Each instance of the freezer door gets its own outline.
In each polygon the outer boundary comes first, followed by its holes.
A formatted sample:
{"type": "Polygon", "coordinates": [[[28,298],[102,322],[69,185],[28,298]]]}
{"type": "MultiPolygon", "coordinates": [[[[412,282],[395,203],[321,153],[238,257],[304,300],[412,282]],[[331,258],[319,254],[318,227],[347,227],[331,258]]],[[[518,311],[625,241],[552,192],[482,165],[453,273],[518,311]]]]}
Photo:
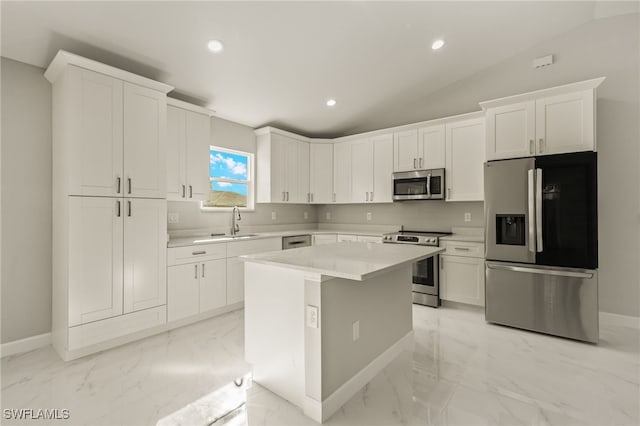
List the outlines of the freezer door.
{"type": "Polygon", "coordinates": [[[598,290],[597,271],[565,268],[561,269],[520,264],[496,262],[486,262],[486,300],[485,309],[486,321],[579,340],[597,343],[599,334],[598,327],[598,290]]]}
{"type": "Polygon", "coordinates": [[[485,188],[486,258],[490,260],[509,261],[527,263],[535,263],[536,255],[535,247],[534,222],[535,202],[534,198],[535,168],[535,160],[531,158],[486,162],[485,167],[484,182],[485,188]]]}

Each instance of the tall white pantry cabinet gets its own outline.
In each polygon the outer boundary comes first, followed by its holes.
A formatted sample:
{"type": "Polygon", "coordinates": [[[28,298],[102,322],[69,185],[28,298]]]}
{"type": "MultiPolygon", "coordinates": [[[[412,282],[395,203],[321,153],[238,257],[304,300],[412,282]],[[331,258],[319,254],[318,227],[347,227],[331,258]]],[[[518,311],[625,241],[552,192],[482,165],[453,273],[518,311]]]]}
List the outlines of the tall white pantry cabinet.
{"type": "Polygon", "coordinates": [[[52,334],[53,346],[63,359],[69,360],[137,338],[143,331],[166,322],[166,94],[172,87],[60,50],[44,74],[53,86],[53,273],[52,334]]]}

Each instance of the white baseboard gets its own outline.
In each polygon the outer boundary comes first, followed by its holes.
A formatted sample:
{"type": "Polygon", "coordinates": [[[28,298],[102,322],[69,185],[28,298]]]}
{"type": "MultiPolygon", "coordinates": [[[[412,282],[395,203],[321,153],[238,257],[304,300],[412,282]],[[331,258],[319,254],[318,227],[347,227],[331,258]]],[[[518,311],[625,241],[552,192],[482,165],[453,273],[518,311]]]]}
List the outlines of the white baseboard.
{"type": "Polygon", "coordinates": [[[411,349],[414,339],[414,332],[412,330],[372,361],[359,372],[330,395],[322,401],[320,414],[317,405],[312,403],[315,401],[306,401],[305,414],[317,421],[321,423],[325,421],[345,404],[357,392],[367,384],[403,351],[411,349]]]}
{"type": "Polygon", "coordinates": [[[604,324],[628,327],[636,329],[640,329],[640,317],[636,317],[617,314],[606,312],[600,312],[599,315],[600,325],[604,324]]]}
{"type": "Polygon", "coordinates": [[[52,340],[51,337],[51,332],[5,343],[0,346],[0,353],[1,357],[4,357],[26,352],[50,345],[52,340]]]}

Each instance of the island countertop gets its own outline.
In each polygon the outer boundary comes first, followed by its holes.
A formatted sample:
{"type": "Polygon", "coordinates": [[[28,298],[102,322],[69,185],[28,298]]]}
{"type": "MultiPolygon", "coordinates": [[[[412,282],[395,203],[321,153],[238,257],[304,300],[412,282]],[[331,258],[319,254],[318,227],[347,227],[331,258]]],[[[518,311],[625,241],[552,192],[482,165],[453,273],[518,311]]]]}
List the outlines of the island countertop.
{"type": "Polygon", "coordinates": [[[406,264],[430,257],[444,251],[444,248],[413,245],[372,243],[360,242],[340,242],[338,243],[328,244],[306,247],[296,249],[240,256],[243,260],[252,262],[289,268],[322,275],[359,281],[363,281],[371,277],[406,264]]]}

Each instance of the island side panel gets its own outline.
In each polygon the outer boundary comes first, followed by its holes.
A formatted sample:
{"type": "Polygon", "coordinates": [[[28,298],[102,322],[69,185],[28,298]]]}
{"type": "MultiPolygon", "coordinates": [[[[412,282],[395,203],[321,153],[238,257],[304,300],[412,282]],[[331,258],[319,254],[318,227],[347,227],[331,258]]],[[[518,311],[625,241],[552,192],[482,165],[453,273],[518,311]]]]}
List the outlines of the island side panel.
{"type": "Polygon", "coordinates": [[[411,267],[407,265],[364,281],[356,281],[337,278],[322,283],[321,290],[322,376],[322,400],[324,401],[338,389],[392,346],[407,336],[412,330],[411,267]],[[359,321],[359,340],[353,341],[353,325],[354,321],[359,321]]]}
{"type": "Polygon", "coordinates": [[[280,267],[255,263],[248,261],[245,264],[245,360],[252,365],[253,380],[296,405],[303,408],[305,391],[304,340],[304,272],[280,267]]]}

